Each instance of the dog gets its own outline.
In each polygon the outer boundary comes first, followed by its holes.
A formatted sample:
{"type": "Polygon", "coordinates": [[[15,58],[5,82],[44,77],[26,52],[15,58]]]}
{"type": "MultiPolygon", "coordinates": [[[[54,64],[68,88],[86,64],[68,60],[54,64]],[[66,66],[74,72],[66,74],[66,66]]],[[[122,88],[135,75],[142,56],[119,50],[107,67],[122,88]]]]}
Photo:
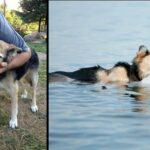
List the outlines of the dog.
{"type": "MultiPolygon", "coordinates": [[[[0,74],[0,87],[4,89],[10,94],[11,98],[11,118],[9,124],[10,127],[12,128],[16,128],[18,125],[17,117],[18,111],[18,93],[19,89],[18,82],[19,81],[23,79],[25,80],[31,85],[32,89],[32,99],[31,108],[32,112],[34,112],[38,111],[38,108],[36,104],[36,90],[38,82],[38,77],[39,59],[37,54],[33,49],[32,51],[32,55],[30,59],[23,65],[22,66],[11,70],[5,71],[5,72],[0,74]]],[[[9,62],[13,59],[12,58],[21,53],[22,53],[21,49],[17,47],[14,45],[7,43],[3,41],[0,41],[0,62],[4,62],[11,63],[9,62]]],[[[25,92],[23,95],[24,99],[27,95],[26,89],[25,92]]]]}
{"type": "Polygon", "coordinates": [[[49,83],[61,81],[61,82],[68,81],[78,81],[92,83],[102,82],[105,83],[113,83],[126,84],[130,82],[136,81],[140,81],[150,75],[150,53],[146,46],[142,45],[141,44],[138,51],[133,59],[132,64],[130,64],[126,62],[119,62],[115,64],[112,68],[108,69],[106,69],[100,66],[96,66],[87,68],[82,68],[73,72],[58,71],[50,73],[49,74],[49,83]]]}

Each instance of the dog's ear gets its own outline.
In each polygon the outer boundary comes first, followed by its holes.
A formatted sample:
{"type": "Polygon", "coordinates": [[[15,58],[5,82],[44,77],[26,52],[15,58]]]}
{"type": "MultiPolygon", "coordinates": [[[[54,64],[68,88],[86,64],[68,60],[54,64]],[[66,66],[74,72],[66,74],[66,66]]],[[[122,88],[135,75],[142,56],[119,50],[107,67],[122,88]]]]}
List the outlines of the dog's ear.
{"type": "Polygon", "coordinates": [[[5,56],[5,57],[4,61],[9,62],[11,61],[13,57],[15,57],[19,52],[20,54],[22,50],[20,48],[16,47],[9,47],[11,48],[7,49],[5,56]]]}
{"type": "Polygon", "coordinates": [[[0,52],[3,53],[4,53],[6,49],[8,49],[10,44],[7,43],[1,40],[0,41],[0,52]]]}
{"type": "Polygon", "coordinates": [[[8,49],[6,53],[7,56],[11,56],[21,53],[23,51],[19,48],[15,47],[15,48],[8,49]]]}
{"type": "Polygon", "coordinates": [[[146,56],[150,54],[150,53],[146,46],[142,45],[138,47],[140,48],[139,49],[137,53],[135,59],[134,57],[134,61],[138,62],[142,61],[142,59],[146,56]]]}
{"type": "Polygon", "coordinates": [[[139,46],[139,51],[144,51],[148,50],[146,46],[142,45],[139,46]]]}
{"type": "Polygon", "coordinates": [[[8,51],[12,51],[16,53],[21,53],[22,51],[22,49],[18,47],[14,46],[16,45],[10,44],[9,47],[8,51]]]}
{"type": "Polygon", "coordinates": [[[146,46],[142,45],[140,47],[139,45],[139,50],[137,54],[138,55],[140,55],[142,57],[148,55],[150,53],[146,46]]]}

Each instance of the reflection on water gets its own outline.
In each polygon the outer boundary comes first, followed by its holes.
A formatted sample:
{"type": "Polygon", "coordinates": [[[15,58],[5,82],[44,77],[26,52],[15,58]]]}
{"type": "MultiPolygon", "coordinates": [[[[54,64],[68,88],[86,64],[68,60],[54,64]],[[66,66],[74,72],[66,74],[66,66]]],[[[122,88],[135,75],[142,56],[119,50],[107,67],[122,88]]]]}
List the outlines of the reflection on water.
{"type": "Polygon", "coordinates": [[[138,94],[129,94],[131,98],[132,97],[135,98],[136,101],[142,101],[147,100],[150,96],[149,88],[148,90],[146,87],[136,86],[132,86],[134,87],[130,87],[128,90],[136,92],[138,94]]]}
{"type": "Polygon", "coordinates": [[[55,84],[49,85],[50,105],[50,148],[53,150],[68,150],[73,149],[89,150],[93,149],[96,150],[100,148],[105,149],[137,149],[140,147],[144,149],[148,149],[149,147],[147,144],[150,137],[150,130],[149,126],[150,122],[150,97],[149,90],[150,92],[150,87],[146,87],[138,85],[130,85],[127,87],[120,87],[113,85],[107,85],[107,89],[103,89],[101,84],[87,84],[64,83],[59,84],[55,84]]]}
{"type": "MultiPolygon", "coordinates": [[[[78,83],[57,83],[49,84],[49,124],[49,135],[50,137],[49,142],[50,150],[117,150],[149,150],[150,128],[150,84],[133,83],[126,86],[110,85],[103,85],[102,83],[92,84],[84,84],[76,82],[78,83]]],[[[90,1],[86,2],[75,1],[66,2],[68,1],[50,1],[50,53],[50,61],[49,72],[60,70],[68,71],[72,71],[82,67],[90,67],[98,64],[108,68],[113,66],[118,61],[126,61],[130,63],[135,55],[139,45],[144,44],[150,49],[150,43],[149,36],[150,30],[149,26],[150,22],[150,2],[123,1],[125,2],[118,1],[112,2],[97,1],[95,2],[90,1]]],[[[145,83],[148,83],[150,80],[145,80],[145,83]]]]}
{"type": "Polygon", "coordinates": [[[136,93],[132,94],[128,94],[129,97],[130,95],[130,97],[135,99],[134,104],[138,104],[136,105],[141,104],[143,104],[141,108],[141,106],[139,107],[138,105],[138,108],[134,108],[133,111],[138,112],[149,111],[145,109],[147,109],[145,105],[144,107],[145,100],[146,101],[150,99],[150,94],[149,90],[150,92],[150,87],[146,87],[139,85],[135,85],[127,88],[128,91],[132,91],[133,93],[133,91],[136,93]]]}

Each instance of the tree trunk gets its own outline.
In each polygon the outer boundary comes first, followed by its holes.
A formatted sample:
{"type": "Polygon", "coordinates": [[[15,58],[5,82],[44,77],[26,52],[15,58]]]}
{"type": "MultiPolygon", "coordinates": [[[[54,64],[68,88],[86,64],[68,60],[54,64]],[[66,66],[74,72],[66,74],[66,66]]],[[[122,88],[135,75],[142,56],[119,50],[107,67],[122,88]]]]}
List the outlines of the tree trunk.
{"type": "Polygon", "coordinates": [[[6,1],[5,0],[3,1],[4,5],[4,11],[3,9],[4,13],[4,16],[6,16],[6,1]]]}
{"type": "Polygon", "coordinates": [[[41,23],[42,19],[40,16],[39,21],[38,32],[42,31],[40,30],[41,28],[41,23]]]}
{"type": "Polygon", "coordinates": [[[45,20],[44,30],[46,33],[47,29],[47,17],[45,20]]]}

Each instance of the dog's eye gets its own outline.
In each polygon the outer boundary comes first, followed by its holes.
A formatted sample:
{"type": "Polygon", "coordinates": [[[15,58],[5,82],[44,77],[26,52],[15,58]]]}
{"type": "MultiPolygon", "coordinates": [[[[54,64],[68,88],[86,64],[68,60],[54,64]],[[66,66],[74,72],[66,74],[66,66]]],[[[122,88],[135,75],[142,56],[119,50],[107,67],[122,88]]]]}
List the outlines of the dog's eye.
{"type": "Polygon", "coordinates": [[[17,50],[17,52],[19,55],[22,51],[21,50],[17,50]]]}
{"type": "Polygon", "coordinates": [[[9,49],[8,52],[14,52],[16,50],[13,48],[11,49],[9,49]]]}

